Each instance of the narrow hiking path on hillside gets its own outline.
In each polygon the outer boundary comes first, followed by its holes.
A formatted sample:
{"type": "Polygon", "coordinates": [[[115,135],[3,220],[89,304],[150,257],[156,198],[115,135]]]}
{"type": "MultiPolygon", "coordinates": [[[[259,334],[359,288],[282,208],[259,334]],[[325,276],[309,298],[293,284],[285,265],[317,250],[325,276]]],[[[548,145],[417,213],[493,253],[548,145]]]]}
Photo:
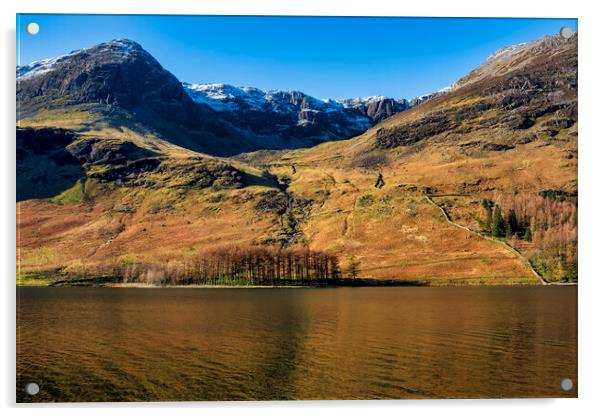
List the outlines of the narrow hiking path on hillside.
{"type": "Polygon", "coordinates": [[[500,245],[508,251],[515,255],[528,270],[530,270],[542,285],[548,285],[549,283],[533,268],[528,260],[517,250],[504,241],[491,237],[473,230],[467,227],[457,223],[452,220],[448,212],[441,206],[436,203],[432,198],[433,196],[437,197],[447,195],[431,195],[424,193],[425,197],[428,202],[440,210],[446,222],[471,234],[486,240],[491,241],[500,245]]]}

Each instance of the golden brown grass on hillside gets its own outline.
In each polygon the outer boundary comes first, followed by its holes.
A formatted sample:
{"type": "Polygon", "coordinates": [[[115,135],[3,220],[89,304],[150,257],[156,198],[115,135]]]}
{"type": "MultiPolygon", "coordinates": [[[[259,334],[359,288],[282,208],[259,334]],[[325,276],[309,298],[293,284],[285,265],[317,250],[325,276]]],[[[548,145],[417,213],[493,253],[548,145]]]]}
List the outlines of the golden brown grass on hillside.
{"type": "MultiPolygon", "coordinates": [[[[493,192],[535,192],[545,189],[573,190],[576,186],[576,159],[566,157],[576,153],[576,142],[570,135],[576,126],[551,141],[538,140],[504,151],[467,150],[444,141],[387,151],[386,164],[379,168],[357,167],[356,161],[372,132],[352,141],[327,143],[311,149],[250,155],[235,164],[258,175],[266,168],[275,175],[291,177],[290,194],[313,201],[306,220],[299,223],[305,241],[311,249],[325,251],[339,256],[344,274],[351,257],[358,258],[360,275],[365,277],[419,280],[433,284],[492,284],[537,283],[532,275],[516,257],[498,245],[471,235],[446,223],[438,210],[426,202],[423,193],[429,187],[434,194],[460,194],[469,196],[450,200],[452,217],[463,206],[488,196],[493,192]],[[374,183],[379,169],[384,173],[385,187],[376,190],[374,183]]],[[[280,232],[283,220],[276,214],[256,211],[257,202],[268,188],[257,186],[222,191],[167,188],[154,189],[117,187],[112,183],[86,187],[93,197],[65,202],[41,200],[18,203],[19,260],[22,270],[40,271],[61,268],[71,270],[105,262],[164,261],[186,257],[193,253],[218,246],[260,244],[280,232]]],[[[468,225],[476,220],[469,208],[457,222],[468,225]]],[[[465,135],[463,142],[474,140],[470,135],[465,135]]]]}
{"type": "MultiPolygon", "coordinates": [[[[483,214],[481,200],[495,198],[506,212],[512,204],[506,203],[512,195],[534,195],[547,190],[575,194],[577,190],[576,38],[548,56],[528,55],[528,65],[507,66],[500,72],[497,63],[491,76],[486,68],[447,94],[442,94],[413,109],[393,116],[356,138],[290,151],[260,151],[225,160],[187,151],[125,122],[119,129],[100,120],[91,122],[86,114],[66,115],[52,114],[20,122],[32,125],[79,126],[79,132],[129,141],[167,156],[176,167],[178,158],[197,158],[231,164],[252,179],[239,189],[196,188],[182,185],[183,169],[171,177],[167,171],[147,175],[146,180],[161,176],[154,186],[122,186],[115,182],[85,182],[50,200],[29,200],[18,203],[19,264],[23,272],[74,269],[110,262],[162,262],[184,258],[215,247],[286,244],[335,255],[339,257],[344,276],[355,262],[362,277],[411,280],[434,284],[532,284],[538,282],[522,257],[498,242],[491,241],[448,223],[439,209],[426,200],[427,193],[447,211],[454,222],[478,231],[483,214]],[[382,173],[385,184],[377,189],[375,184],[378,174],[382,173]],[[272,175],[281,180],[280,190],[272,175]]],[[[537,234],[532,242],[512,243],[524,253],[538,244],[547,256],[550,243],[561,241],[568,260],[577,254],[569,250],[576,241],[576,224],[537,234]]],[[[530,218],[546,217],[530,211],[530,218]]]]}

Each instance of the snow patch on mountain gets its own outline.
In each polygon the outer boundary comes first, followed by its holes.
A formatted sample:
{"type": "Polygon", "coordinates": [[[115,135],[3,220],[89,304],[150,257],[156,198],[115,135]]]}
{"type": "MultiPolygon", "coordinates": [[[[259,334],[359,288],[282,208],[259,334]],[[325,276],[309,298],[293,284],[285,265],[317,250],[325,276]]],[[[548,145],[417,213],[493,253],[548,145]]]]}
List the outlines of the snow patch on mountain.
{"type": "Polygon", "coordinates": [[[497,60],[506,58],[525,49],[530,46],[531,42],[526,42],[518,44],[507,46],[500,49],[496,51],[490,56],[488,58],[486,62],[489,61],[489,62],[497,60]]]}
{"type": "Polygon", "coordinates": [[[116,63],[122,62],[135,52],[145,54],[149,57],[152,58],[139,44],[128,39],[117,39],[104,43],[88,48],[84,48],[59,56],[40,60],[32,62],[26,65],[16,67],[16,77],[19,82],[27,79],[31,79],[55,70],[63,62],[80,54],[92,52],[104,55],[104,58],[111,62],[116,63]]]}
{"type": "Polygon", "coordinates": [[[260,111],[275,111],[279,112],[304,111],[340,112],[346,109],[356,109],[387,100],[393,101],[406,109],[409,105],[406,99],[395,99],[379,95],[356,98],[340,99],[336,100],[330,99],[318,99],[299,91],[263,90],[251,87],[238,87],[221,83],[208,84],[194,83],[182,83],[189,96],[196,102],[206,104],[217,111],[233,111],[249,109],[260,111]]]}
{"type": "Polygon", "coordinates": [[[56,68],[57,64],[64,60],[81,52],[83,50],[77,50],[67,54],[56,57],[35,61],[23,66],[17,66],[16,70],[16,74],[17,80],[31,79],[44,74],[52,71],[56,68]]]}
{"type": "Polygon", "coordinates": [[[388,99],[388,97],[382,96],[370,96],[366,97],[352,98],[340,99],[336,101],[341,104],[345,108],[355,108],[367,105],[371,103],[383,100],[388,99]]]}
{"type": "Polygon", "coordinates": [[[199,83],[188,83],[184,82],[183,85],[186,91],[195,102],[206,104],[217,111],[226,111],[249,110],[263,111],[286,112],[306,110],[327,111],[339,111],[343,108],[340,103],[330,100],[320,100],[298,91],[269,90],[265,91],[252,87],[236,87],[228,84],[218,83],[203,84],[199,83]]]}
{"type": "MultiPolygon", "coordinates": [[[[337,130],[344,136],[348,134],[355,134],[371,127],[375,123],[363,112],[358,110],[361,100],[347,103],[346,100],[318,99],[299,91],[263,90],[252,87],[236,87],[228,84],[218,83],[205,84],[197,83],[182,83],[183,87],[193,101],[204,104],[221,113],[232,115],[237,114],[243,117],[256,113],[272,114],[288,119],[289,126],[294,125],[301,127],[320,125],[325,128],[337,130]]],[[[377,97],[368,97],[373,100],[377,97]]]]}

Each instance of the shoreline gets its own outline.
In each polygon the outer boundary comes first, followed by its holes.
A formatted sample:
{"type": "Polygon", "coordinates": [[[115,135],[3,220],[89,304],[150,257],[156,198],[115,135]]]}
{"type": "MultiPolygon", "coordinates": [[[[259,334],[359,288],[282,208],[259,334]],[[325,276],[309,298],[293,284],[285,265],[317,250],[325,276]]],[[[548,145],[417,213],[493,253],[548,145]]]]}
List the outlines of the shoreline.
{"type": "Polygon", "coordinates": [[[117,283],[95,284],[55,284],[37,285],[33,284],[21,285],[17,284],[16,288],[37,287],[50,287],[54,288],[69,287],[105,288],[114,289],[300,289],[343,288],[398,287],[414,287],[429,288],[446,287],[450,288],[459,287],[525,287],[548,286],[556,287],[571,286],[578,286],[578,282],[551,282],[546,285],[532,284],[527,283],[521,284],[499,283],[501,284],[450,284],[449,282],[441,284],[415,283],[404,283],[402,282],[389,284],[384,282],[375,284],[359,283],[351,284],[331,284],[299,285],[204,285],[200,284],[182,285],[159,285],[140,283],[117,283]]]}
{"type": "Polygon", "coordinates": [[[202,285],[198,284],[186,285],[158,285],[139,283],[115,283],[113,284],[108,284],[96,287],[117,288],[130,288],[153,289],[160,289],[164,288],[169,289],[187,288],[196,289],[262,289],[285,288],[297,289],[302,288],[334,287],[333,286],[315,285],[202,285]]]}
{"type": "Polygon", "coordinates": [[[289,280],[254,282],[239,281],[215,283],[168,283],[122,282],[120,278],[109,276],[101,276],[66,279],[58,279],[48,274],[40,274],[25,276],[17,276],[16,287],[91,287],[151,289],[157,288],[224,289],[250,289],[289,288],[293,289],[304,288],[371,287],[457,287],[480,286],[490,287],[495,286],[504,287],[529,286],[578,286],[578,282],[548,282],[544,285],[531,276],[519,278],[511,277],[499,277],[495,278],[481,277],[458,277],[454,278],[436,277],[409,279],[378,279],[365,277],[299,281],[289,280]]]}

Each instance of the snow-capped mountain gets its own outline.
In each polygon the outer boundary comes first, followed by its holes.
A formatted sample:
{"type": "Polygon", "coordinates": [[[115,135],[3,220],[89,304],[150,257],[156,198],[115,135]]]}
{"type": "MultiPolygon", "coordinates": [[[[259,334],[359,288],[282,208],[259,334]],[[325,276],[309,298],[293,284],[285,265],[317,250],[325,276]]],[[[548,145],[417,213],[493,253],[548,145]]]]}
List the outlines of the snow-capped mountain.
{"type": "Polygon", "coordinates": [[[195,102],[206,105],[232,119],[245,119],[253,124],[253,119],[264,118],[257,113],[269,114],[279,121],[280,128],[285,130],[294,126],[311,127],[323,130],[325,140],[329,137],[345,138],[364,131],[376,123],[398,112],[406,110],[411,106],[406,99],[399,100],[382,96],[376,96],[336,100],[328,99],[321,100],[299,91],[263,90],[252,87],[237,87],[226,84],[201,84],[183,83],[185,90],[195,102]]]}
{"type": "Polygon", "coordinates": [[[127,39],[117,39],[109,42],[97,45],[91,48],[84,48],[59,56],[32,62],[26,65],[21,66],[17,66],[16,72],[17,80],[21,80],[31,79],[60,68],[61,63],[67,62],[71,59],[75,59],[83,55],[90,53],[94,53],[97,59],[101,59],[107,62],[113,62],[118,63],[123,62],[135,54],[146,55],[146,59],[153,60],[155,59],[143,49],[137,43],[127,39]]]}
{"type": "Polygon", "coordinates": [[[197,84],[183,83],[184,88],[188,94],[195,102],[209,105],[212,108],[217,111],[234,111],[244,108],[261,111],[270,104],[269,96],[263,91],[255,88],[247,87],[240,88],[224,84],[197,84]]]}
{"type": "Polygon", "coordinates": [[[35,62],[16,68],[17,81],[16,90],[18,117],[23,118],[42,112],[65,111],[83,111],[89,113],[94,120],[116,126],[151,130],[156,134],[177,145],[212,154],[231,154],[254,148],[236,129],[219,119],[211,108],[194,103],[175,76],[161,66],[159,62],[139,44],[130,40],[118,39],[56,57],[35,62]]]}
{"type": "Polygon", "coordinates": [[[321,142],[351,138],[362,133],[385,118],[411,107],[411,102],[379,96],[338,100],[316,98],[299,91],[262,90],[250,87],[236,87],[225,84],[197,84],[183,83],[162,67],[160,63],[138,43],[127,39],[118,39],[56,57],[33,62],[16,68],[19,118],[43,111],[72,107],[94,113],[114,124],[127,120],[141,124],[176,144],[203,152],[219,155],[226,155],[262,149],[280,149],[312,146],[321,142]]]}
{"type": "MultiPolygon", "coordinates": [[[[59,100],[61,105],[68,104],[101,103],[115,105],[128,109],[150,104],[163,111],[168,101],[177,101],[185,107],[196,107],[184,92],[178,80],[161,66],[158,61],[137,43],[126,39],[118,39],[91,47],[77,50],[61,56],[38,61],[16,68],[17,84],[17,98],[22,107],[52,107],[54,100],[59,100]]],[[[172,102],[169,107],[175,107],[172,102]]]]}
{"type": "Polygon", "coordinates": [[[197,84],[183,83],[184,89],[195,103],[209,106],[221,116],[237,127],[247,129],[258,135],[265,136],[277,135],[294,147],[299,146],[294,144],[301,141],[307,145],[312,145],[320,142],[348,138],[363,132],[375,124],[368,116],[353,108],[346,108],[342,103],[331,100],[320,100],[299,91],[262,90],[251,87],[236,87],[226,84],[197,84]]]}

